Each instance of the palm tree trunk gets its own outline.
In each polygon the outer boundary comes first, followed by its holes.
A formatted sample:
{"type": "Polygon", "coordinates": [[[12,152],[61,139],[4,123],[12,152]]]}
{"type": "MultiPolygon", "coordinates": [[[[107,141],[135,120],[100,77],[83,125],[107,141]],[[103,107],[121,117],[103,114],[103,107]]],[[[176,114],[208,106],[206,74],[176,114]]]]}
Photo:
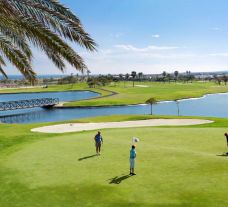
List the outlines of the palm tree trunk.
{"type": "Polygon", "coordinates": [[[152,114],[152,103],[151,105],[151,116],[152,114]]]}
{"type": "Polygon", "coordinates": [[[177,103],[177,106],[178,116],[180,116],[179,105],[178,101],[177,103]]]}

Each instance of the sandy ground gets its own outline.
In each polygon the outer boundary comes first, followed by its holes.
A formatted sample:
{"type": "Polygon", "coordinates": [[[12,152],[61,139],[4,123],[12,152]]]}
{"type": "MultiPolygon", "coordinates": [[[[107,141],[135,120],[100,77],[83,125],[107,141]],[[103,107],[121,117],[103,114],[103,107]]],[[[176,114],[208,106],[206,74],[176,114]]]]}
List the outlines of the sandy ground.
{"type": "Polygon", "coordinates": [[[146,85],[134,85],[137,87],[141,87],[146,88],[150,86],[146,85]]]}
{"type": "Polygon", "coordinates": [[[101,129],[110,128],[123,128],[134,127],[155,126],[177,126],[196,125],[201,124],[212,123],[213,121],[206,120],[192,119],[150,119],[148,120],[128,121],[119,122],[115,122],[95,123],[71,123],[48,126],[46,126],[32,129],[31,131],[35,132],[52,133],[59,133],[74,132],[85,131],[101,129]]]}
{"type": "Polygon", "coordinates": [[[13,87],[8,87],[0,86],[0,90],[6,90],[21,89],[29,89],[38,88],[42,88],[45,86],[27,86],[13,87]]]}

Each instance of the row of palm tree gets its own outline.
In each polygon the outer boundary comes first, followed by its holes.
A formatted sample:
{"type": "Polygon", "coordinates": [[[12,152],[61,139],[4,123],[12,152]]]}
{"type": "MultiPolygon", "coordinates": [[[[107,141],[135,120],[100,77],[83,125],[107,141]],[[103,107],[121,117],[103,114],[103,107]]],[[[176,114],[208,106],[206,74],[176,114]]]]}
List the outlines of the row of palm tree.
{"type": "Polygon", "coordinates": [[[52,61],[59,70],[64,71],[66,66],[65,62],[69,63],[76,69],[81,72],[86,72],[87,68],[82,58],[79,54],[72,49],[66,42],[69,41],[77,43],[80,46],[90,51],[95,51],[97,46],[95,42],[84,29],[78,17],[71,11],[56,0],[0,0],[0,73],[7,78],[7,73],[5,70],[6,60],[16,67],[26,79],[33,83],[36,78],[36,74],[32,66],[32,59],[33,57],[31,47],[32,46],[36,47],[43,51],[52,61]]]}
{"type": "Polygon", "coordinates": [[[131,77],[133,85],[134,88],[135,84],[136,77],[138,77],[140,81],[141,79],[142,81],[143,75],[143,73],[141,72],[138,73],[138,75],[136,71],[132,71],[131,74],[127,74],[129,73],[125,74],[127,75],[119,74],[119,79],[124,81],[124,88],[125,86],[125,82],[127,79],[128,81],[130,77],[131,77]]]}

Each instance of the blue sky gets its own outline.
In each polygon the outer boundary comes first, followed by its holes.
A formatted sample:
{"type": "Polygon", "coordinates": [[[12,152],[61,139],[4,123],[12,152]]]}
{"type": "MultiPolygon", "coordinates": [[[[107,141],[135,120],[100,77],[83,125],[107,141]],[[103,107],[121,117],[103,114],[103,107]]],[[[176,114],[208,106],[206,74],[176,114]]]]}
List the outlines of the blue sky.
{"type": "MultiPolygon", "coordinates": [[[[149,73],[160,73],[163,71],[171,72],[175,70],[184,71],[188,70],[193,71],[205,71],[228,70],[228,0],[60,0],[60,2],[72,9],[81,20],[88,33],[95,39],[99,46],[97,53],[89,53],[79,47],[75,44],[72,46],[85,58],[86,63],[93,74],[112,73],[128,73],[134,70],[138,72],[149,73]]],[[[39,52],[35,51],[34,69],[41,74],[50,73],[59,73],[55,66],[43,55],[39,52]]],[[[68,66],[67,73],[77,73],[74,69],[68,66]]]]}

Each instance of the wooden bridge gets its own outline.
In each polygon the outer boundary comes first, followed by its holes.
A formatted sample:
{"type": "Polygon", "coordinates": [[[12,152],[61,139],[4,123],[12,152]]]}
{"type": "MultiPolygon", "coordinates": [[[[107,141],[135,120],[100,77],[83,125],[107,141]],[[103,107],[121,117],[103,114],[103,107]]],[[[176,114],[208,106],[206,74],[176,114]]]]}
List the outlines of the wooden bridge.
{"type": "Polygon", "coordinates": [[[59,103],[59,99],[57,98],[42,98],[40,99],[36,99],[24,100],[14,101],[4,102],[0,102],[0,111],[14,110],[21,109],[31,108],[38,107],[50,108],[59,103]]]}

